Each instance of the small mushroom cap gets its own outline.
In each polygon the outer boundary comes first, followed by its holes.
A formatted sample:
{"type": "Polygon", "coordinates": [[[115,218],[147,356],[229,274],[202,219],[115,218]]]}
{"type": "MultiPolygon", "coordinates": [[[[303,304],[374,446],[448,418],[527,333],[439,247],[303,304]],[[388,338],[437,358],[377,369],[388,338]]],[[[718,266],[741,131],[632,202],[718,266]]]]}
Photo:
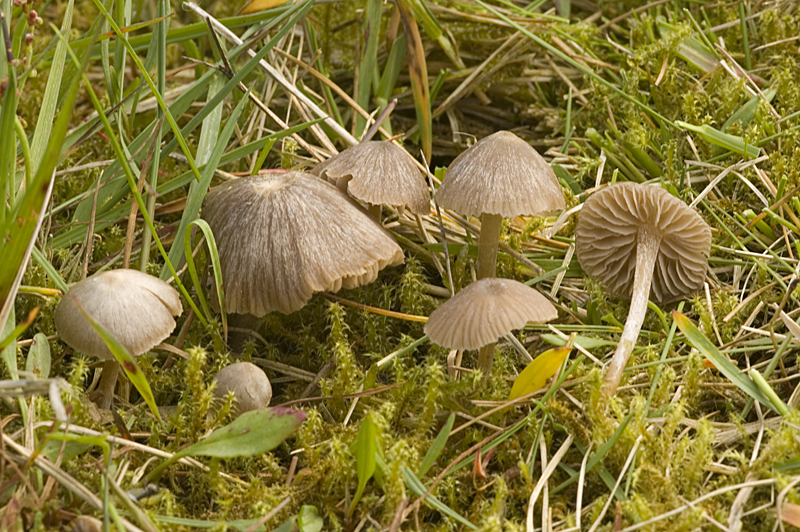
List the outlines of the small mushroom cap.
{"type": "Polygon", "coordinates": [[[422,215],[430,212],[430,200],[428,190],[421,173],[409,155],[393,143],[385,141],[368,141],[350,147],[317,166],[312,173],[328,180],[342,190],[347,190],[353,197],[373,205],[388,205],[407,208],[414,213],[422,215]]]}
{"type": "Polygon", "coordinates": [[[261,368],[249,362],[239,362],[227,366],[218,372],[215,378],[216,382],[214,389],[214,395],[219,399],[223,399],[229,392],[233,391],[236,398],[234,405],[234,410],[237,415],[248,411],[266,408],[269,404],[272,396],[272,389],[269,379],[261,368]]]}
{"type": "Polygon", "coordinates": [[[711,229],[697,212],[659,186],[647,186],[624,181],[594,193],[584,204],[580,212],[575,232],[576,255],[585,273],[601,281],[616,295],[631,298],[636,261],[637,232],[647,224],[661,233],[662,238],[654,269],[650,297],[655,302],[664,303],[676,300],[698,291],[703,286],[708,265],[707,260],[711,245],[711,229]]]}
{"type": "Polygon", "coordinates": [[[119,269],[96,274],[73,285],[60,301],[55,311],[55,326],[63,341],[80,353],[108,360],[115,359],[103,341],[84,317],[76,303],[76,298],[89,315],[107,330],[134,356],[146,352],[169,336],[176,326],[174,318],[182,313],[182,305],[177,291],[160,279],[137,270],[119,269]]]}
{"type": "Polygon", "coordinates": [[[557,318],[556,308],[536,290],[515,280],[498,278],[485,278],[472,283],[439,307],[431,314],[424,328],[425,333],[437,344],[452,349],[461,349],[474,350],[491,343],[512,330],[522,328],[527,322],[543,323],[557,318]]]}
{"type": "Polygon", "coordinates": [[[206,198],[203,213],[215,236],[220,258],[227,311],[262,316],[275,310],[288,314],[303,307],[315,292],[327,291],[336,292],[342,287],[352,288],[375,281],[380,270],[387,266],[401,264],[404,259],[402,250],[390,234],[373,220],[336,187],[313,176],[300,172],[290,172],[282,174],[264,174],[229,181],[209,193],[206,198]]]}
{"type": "Polygon", "coordinates": [[[549,164],[529,145],[510,131],[500,131],[484,138],[462,153],[452,162],[435,196],[440,206],[468,216],[476,216],[485,213],[511,217],[521,215],[536,215],[566,208],[564,198],[558,179],[549,164]]]}

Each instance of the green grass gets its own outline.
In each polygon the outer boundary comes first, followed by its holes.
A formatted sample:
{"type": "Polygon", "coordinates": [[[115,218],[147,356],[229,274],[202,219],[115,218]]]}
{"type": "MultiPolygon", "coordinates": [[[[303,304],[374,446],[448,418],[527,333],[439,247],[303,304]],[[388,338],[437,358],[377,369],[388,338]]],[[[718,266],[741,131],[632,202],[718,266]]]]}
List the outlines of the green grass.
{"type": "Polygon", "coordinates": [[[0,0],[0,227],[0,341],[3,377],[21,384],[0,383],[0,522],[11,531],[68,529],[75,514],[89,514],[116,530],[153,530],[230,529],[375,530],[526,530],[530,496],[535,527],[548,515],[553,530],[660,530],[715,530],[714,521],[745,530],[774,530],[779,499],[786,514],[800,499],[794,480],[800,448],[796,434],[797,345],[785,320],[798,320],[797,272],[800,261],[800,105],[800,13],[792,2],[597,1],[345,2],[322,0],[285,4],[254,15],[236,16],[240,3],[202,5],[245,43],[239,46],[190,11],[162,0],[76,0],[22,4],[0,0]],[[560,319],[549,325],[529,326],[515,335],[533,356],[574,337],[575,347],[549,390],[507,405],[513,381],[526,364],[508,342],[500,343],[489,382],[473,371],[478,355],[466,352],[457,370],[447,351],[427,341],[422,322],[449,291],[472,283],[479,222],[441,211],[448,242],[442,244],[439,219],[384,211],[384,222],[405,250],[406,265],[385,269],[374,284],[338,293],[336,300],[316,295],[302,311],[248,322],[220,311],[217,246],[200,214],[207,191],[232,177],[266,169],[307,169],[358,139],[395,98],[397,102],[375,139],[405,133],[399,142],[436,175],[477,138],[510,128],[544,155],[558,174],[569,210],[586,200],[597,185],[626,180],[660,185],[696,209],[714,229],[707,291],[649,311],[618,394],[610,400],[601,394],[602,370],[618,339],[629,305],[583,273],[571,250],[577,215],[515,218],[505,222],[497,275],[518,279],[553,297],[560,319]],[[161,412],[160,423],[139,394],[117,404],[118,419],[97,410],[87,397],[95,361],[74,352],[57,338],[52,316],[63,291],[81,277],[125,265],[174,281],[186,310],[166,345],[136,359],[161,412]],[[165,468],[154,492],[135,504],[124,497],[163,461],[153,456],[184,450],[231,421],[230,408],[212,409],[211,382],[216,371],[240,358],[262,364],[273,383],[273,404],[290,403],[307,418],[286,442],[258,456],[205,455],[165,468]],[[22,368],[67,387],[71,393],[51,393],[22,368]],[[278,81],[258,64],[265,59],[287,81],[278,81]],[[52,426],[64,414],[70,425],[52,426]]]}

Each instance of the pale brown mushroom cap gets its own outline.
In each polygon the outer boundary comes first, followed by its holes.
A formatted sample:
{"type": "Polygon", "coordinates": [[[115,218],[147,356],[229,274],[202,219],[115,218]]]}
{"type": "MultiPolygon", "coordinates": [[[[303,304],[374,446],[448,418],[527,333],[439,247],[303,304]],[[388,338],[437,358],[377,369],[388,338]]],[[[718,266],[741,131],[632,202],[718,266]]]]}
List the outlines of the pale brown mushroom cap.
{"type": "Polygon", "coordinates": [[[527,322],[543,323],[557,318],[557,312],[554,306],[536,290],[515,280],[498,278],[485,278],[472,283],[439,307],[431,314],[423,330],[436,344],[452,349],[462,349],[473,350],[494,342],[499,338],[512,330],[522,328],[527,322]]]}
{"type": "Polygon", "coordinates": [[[113,355],[80,311],[75,301],[77,299],[88,314],[108,331],[134,356],[148,351],[168,337],[176,325],[174,318],[182,313],[182,305],[177,291],[160,279],[137,270],[119,269],[97,274],[75,284],[62,298],[55,311],[55,326],[63,341],[80,353],[108,360],[114,360],[113,355]]]}
{"type": "Polygon", "coordinates": [[[585,273],[601,281],[615,294],[630,298],[636,263],[636,237],[640,228],[648,224],[661,233],[662,238],[654,269],[650,295],[652,300],[658,303],[670,302],[694,293],[703,287],[708,266],[707,259],[711,245],[711,229],[697,212],[659,186],[647,186],[626,182],[610,186],[592,195],[584,204],[579,215],[575,233],[576,255],[585,273]]]}
{"type": "Polygon", "coordinates": [[[484,213],[509,217],[521,215],[533,215],[565,209],[565,202],[560,185],[550,165],[540,156],[536,150],[510,131],[500,131],[484,138],[462,153],[452,162],[435,196],[440,206],[468,216],[477,216],[484,213]]]}
{"type": "Polygon", "coordinates": [[[342,190],[347,190],[353,197],[373,205],[388,205],[407,208],[412,212],[420,215],[429,213],[430,209],[429,193],[422,174],[409,155],[393,143],[384,141],[367,141],[350,147],[317,166],[312,173],[326,179],[342,190]]]}
{"type": "Polygon", "coordinates": [[[380,270],[387,266],[401,264],[404,259],[402,250],[390,234],[373,220],[336,187],[302,171],[280,174],[266,174],[231,180],[207,194],[202,215],[209,224],[215,236],[220,258],[227,311],[262,316],[275,310],[288,314],[303,307],[315,292],[335,292],[342,288],[352,288],[375,281],[380,270]]]}
{"type": "Polygon", "coordinates": [[[269,379],[261,368],[249,362],[239,362],[227,366],[218,372],[215,378],[216,382],[214,389],[214,395],[219,399],[223,399],[229,392],[233,392],[236,399],[233,406],[234,412],[238,415],[248,411],[266,408],[269,404],[272,396],[272,389],[269,379]]]}

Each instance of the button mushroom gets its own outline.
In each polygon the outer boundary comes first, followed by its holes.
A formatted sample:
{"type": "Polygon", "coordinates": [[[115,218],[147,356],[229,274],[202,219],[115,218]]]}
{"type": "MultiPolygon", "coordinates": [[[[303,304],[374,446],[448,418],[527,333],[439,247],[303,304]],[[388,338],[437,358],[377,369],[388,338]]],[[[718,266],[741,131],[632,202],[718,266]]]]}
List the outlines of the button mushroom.
{"type": "Polygon", "coordinates": [[[235,397],[233,409],[236,416],[248,411],[266,408],[269,404],[272,396],[272,390],[270,382],[263,370],[254,364],[247,362],[239,362],[227,366],[218,372],[215,379],[214,395],[222,401],[229,392],[233,392],[235,397]]]}
{"type": "Polygon", "coordinates": [[[708,225],[694,210],[659,186],[648,186],[631,183],[618,183],[595,193],[585,202],[579,215],[575,233],[576,254],[584,272],[602,282],[615,294],[631,298],[631,305],[621,338],[605,377],[605,391],[609,396],[615,393],[642,326],[649,296],[657,303],[670,302],[696,292],[703,286],[707,269],[707,257],[710,251],[711,231],[708,225]]]}
{"type": "Polygon", "coordinates": [[[203,213],[216,238],[222,271],[227,311],[262,316],[275,310],[288,314],[303,307],[314,293],[356,287],[375,281],[380,270],[387,266],[401,264],[404,259],[402,250],[389,233],[380,226],[336,187],[313,176],[300,172],[290,172],[282,174],[266,174],[231,180],[211,191],[206,197],[203,213]]]}
{"type": "MultiPolygon", "coordinates": [[[[479,349],[487,345],[494,345],[497,339],[511,331],[525,326],[527,322],[542,323],[550,321],[557,317],[557,312],[554,306],[536,290],[518,281],[507,279],[488,278],[474,282],[463,289],[435,310],[430,316],[423,331],[437,344],[452,349],[479,349]]],[[[484,371],[488,364],[479,358],[478,368],[484,371]]],[[[484,353],[482,349],[478,357],[483,357],[484,353]]],[[[491,369],[491,360],[487,368],[491,369]]]]}
{"type": "Polygon", "coordinates": [[[423,215],[430,212],[430,202],[428,189],[419,170],[410,156],[399,147],[389,141],[367,141],[350,147],[312,169],[312,173],[326,179],[354,197],[373,206],[388,205],[402,209],[407,208],[415,214],[423,215]]]}
{"type": "Polygon", "coordinates": [[[86,320],[78,307],[76,300],[91,317],[106,329],[134,356],[147,352],[170,335],[176,325],[174,318],[183,312],[178,292],[166,283],[157,278],[136,270],[120,269],[97,274],[73,285],[60,301],[55,311],[55,326],[62,340],[78,352],[104,360],[103,373],[99,387],[101,408],[109,409],[113,401],[113,394],[120,366],[102,339],[86,320]]]}

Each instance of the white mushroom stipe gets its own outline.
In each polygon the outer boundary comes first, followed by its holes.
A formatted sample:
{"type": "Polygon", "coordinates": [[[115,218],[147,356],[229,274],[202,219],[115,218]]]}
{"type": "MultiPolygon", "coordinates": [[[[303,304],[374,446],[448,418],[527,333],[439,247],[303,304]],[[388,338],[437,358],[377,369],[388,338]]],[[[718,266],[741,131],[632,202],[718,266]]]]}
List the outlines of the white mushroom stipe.
{"type": "Polygon", "coordinates": [[[693,293],[702,288],[707,268],[707,257],[710,251],[711,231],[703,219],[692,209],[660,187],[639,185],[634,183],[619,183],[598,191],[587,200],[581,210],[575,232],[576,254],[585,273],[605,283],[613,293],[631,298],[631,305],[622,336],[606,373],[604,390],[609,396],[615,393],[641,330],[649,297],[658,303],[673,301],[693,293]]]}

